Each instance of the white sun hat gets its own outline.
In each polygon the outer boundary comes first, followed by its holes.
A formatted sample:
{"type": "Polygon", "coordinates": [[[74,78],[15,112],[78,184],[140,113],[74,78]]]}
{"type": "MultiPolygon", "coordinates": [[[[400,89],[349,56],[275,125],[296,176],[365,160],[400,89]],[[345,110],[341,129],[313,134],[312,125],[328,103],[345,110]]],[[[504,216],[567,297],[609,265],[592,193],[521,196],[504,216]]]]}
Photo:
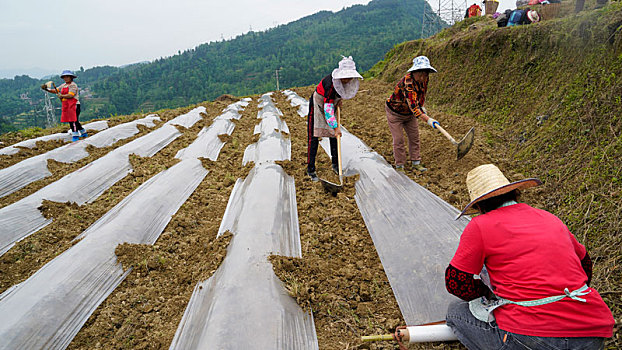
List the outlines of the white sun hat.
{"type": "Polygon", "coordinates": [[[530,10],[529,12],[528,10],[527,16],[531,22],[538,22],[540,21],[540,17],[536,10],[530,10]]]}
{"type": "Polygon", "coordinates": [[[413,65],[408,71],[408,72],[420,70],[427,70],[431,72],[435,73],[438,71],[430,65],[430,63],[429,59],[425,56],[418,56],[413,59],[413,65]]]}
{"type": "Polygon", "coordinates": [[[462,211],[457,218],[465,214],[472,214],[478,212],[472,207],[475,203],[510,192],[516,189],[524,189],[537,186],[542,184],[541,180],[534,178],[530,178],[510,183],[508,179],[503,174],[494,164],[486,164],[477,167],[468,172],[466,180],[467,187],[471,201],[462,211]]]}
{"type": "Polygon", "coordinates": [[[331,75],[332,75],[333,79],[341,79],[354,78],[363,79],[363,77],[357,72],[355,63],[350,55],[349,57],[343,57],[339,64],[339,68],[334,69],[331,75]]]}

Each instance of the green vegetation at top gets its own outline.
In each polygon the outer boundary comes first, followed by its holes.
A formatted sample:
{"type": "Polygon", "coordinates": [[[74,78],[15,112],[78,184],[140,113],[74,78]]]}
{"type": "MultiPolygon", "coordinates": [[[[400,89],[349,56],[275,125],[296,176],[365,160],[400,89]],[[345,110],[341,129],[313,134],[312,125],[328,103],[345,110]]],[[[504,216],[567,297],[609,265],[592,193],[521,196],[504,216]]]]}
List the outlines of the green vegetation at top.
{"type": "MultiPolygon", "coordinates": [[[[276,89],[275,71],[279,69],[279,81],[282,88],[316,83],[335,68],[342,55],[353,56],[359,71],[365,71],[381,59],[386,52],[398,43],[420,37],[422,27],[421,22],[424,6],[431,12],[429,5],[423,0],[374,0],[366,5],[355,5],[335,13],[323,11],[296,21],[260,32],[250,32],[228,41],[214,42],[203,44],[174,56],[160,59],[148,64],[139,64],[125,68],[103,67],[78,71],[76,81],[81,89],[88,88],[93,98],[82,97],[84,119],[167,108],[173,108],[213,99],[225,93],[240,96],[276,89]]],[[[11,80],[0,80],[0,119],[0,132],[7,132],[17,116],[34,108],[20,98],[20,94],[26,92],[32,97],[41,95],[41,91],[37,90],[42,81],[23,76],[11,80]]],[[[20,127],[42,126],[44,119],[41,114],[37,119],[20,127]]]]}

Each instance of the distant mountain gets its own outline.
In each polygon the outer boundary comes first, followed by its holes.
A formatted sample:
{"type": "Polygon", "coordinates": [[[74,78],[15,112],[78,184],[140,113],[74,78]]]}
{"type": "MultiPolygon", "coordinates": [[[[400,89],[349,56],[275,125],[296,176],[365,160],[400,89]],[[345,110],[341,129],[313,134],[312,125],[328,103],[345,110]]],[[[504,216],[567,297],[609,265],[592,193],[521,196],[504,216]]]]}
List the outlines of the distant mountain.
{"type": "MultiPolygon", "coordinates": [[[[342,55],[353,56],[360,72],[370,68],[394,46],[404,41],[420,38],[423,9],[427,7],[426,12],[433,12],[426,0],[374,0],[366,5],[356,5],[337,12],[322,11],[290,23],[260,32],[250,32],[230,40],[203,44],[174,56],[156,60],[150,63],[133,64],[123,68],[111,67],[99,67],[79,71],[77,82],[80,88],[87,88],[92,98],[82,100],[84,118],[178,107],[213,99],[223,94],[246,95],[276,89],[275,71],[279,69],[280,87],[302,86],[316,83],[335,68],[342,55]]],[[[0,97],[7,101],[7,106],[0,102],[0,116],[10,117],[23,112],[25,106],[15,88],[7,95],[11,86],[18,85],[34,96],[41,95],[36,89],[41,82],[28,81],[27,77],[17,77],[11,81],[0,79],[0,97]]]]}
{"type": "Polygon", "coordinates": [[[23,75],[27,75],[31,77],[44,79],[44,77],[60,73],[50,69],[41,68],[37,67],[22,69],[0,69],[0,79],[5,78],[11,79],[16,76],[23,75]]]}
{"type": "Polygon", "coordinates": [[[141,65],[150,63],[150,61],[142,61],[140,62],[139,62],[128,64],[123,65],[118,68],[125,68],[136,65],[141,65]]]}

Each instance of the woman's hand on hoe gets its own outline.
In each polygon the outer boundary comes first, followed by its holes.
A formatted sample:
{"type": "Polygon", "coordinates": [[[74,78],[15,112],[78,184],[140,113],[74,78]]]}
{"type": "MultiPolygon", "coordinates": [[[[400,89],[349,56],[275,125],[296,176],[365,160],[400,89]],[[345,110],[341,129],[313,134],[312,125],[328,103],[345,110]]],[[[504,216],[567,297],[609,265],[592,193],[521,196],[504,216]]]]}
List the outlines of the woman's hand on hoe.
{"type": "Polygon", "coordinates": [[[342,135],[341,128],[340,126],[336,126],[338,127],[334,129],[335,133],[335,137],[341,137],[342,135]]]}
{"type": "Polygon", "coordinates": [[[424,119],[427,123],[430,126],[435,129],[438,127],[436,126],[440,126],[439,122],[436,120],[428,116],[426,115],[428,114],[423,114],[424,119]]]}

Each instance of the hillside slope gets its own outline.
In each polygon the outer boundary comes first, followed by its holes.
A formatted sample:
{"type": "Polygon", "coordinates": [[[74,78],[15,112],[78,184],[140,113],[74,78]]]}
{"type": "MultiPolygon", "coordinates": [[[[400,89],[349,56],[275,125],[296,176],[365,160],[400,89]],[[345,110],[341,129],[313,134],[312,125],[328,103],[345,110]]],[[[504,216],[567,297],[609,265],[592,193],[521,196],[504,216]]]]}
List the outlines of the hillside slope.
{"type": "MultiPolygon", "coordinates": [[[[613,3],[607,7],[533,25],[497,29],[494,22],[485,18],[464,21],[430,39],[407,42],[391,50],[384,59],[368,73],[387,83],[394,83],[408,67],[411,58],[420,54],[426,54],[440,73],[431,76],[427,101],[435,110],[468,116],[485,125],[476,136],[512,160],[512,170],[542,179],[544,183],[539,205],[559,216],[589,250],[595,265],[594,283],[612,309],[619,325],[622,312],[622,252],[622,210],[619,204],[622,199],[622,52],[622,3],[613,3]]],[[[622,343],[618,335],[616,349],[622,343]]]]}

